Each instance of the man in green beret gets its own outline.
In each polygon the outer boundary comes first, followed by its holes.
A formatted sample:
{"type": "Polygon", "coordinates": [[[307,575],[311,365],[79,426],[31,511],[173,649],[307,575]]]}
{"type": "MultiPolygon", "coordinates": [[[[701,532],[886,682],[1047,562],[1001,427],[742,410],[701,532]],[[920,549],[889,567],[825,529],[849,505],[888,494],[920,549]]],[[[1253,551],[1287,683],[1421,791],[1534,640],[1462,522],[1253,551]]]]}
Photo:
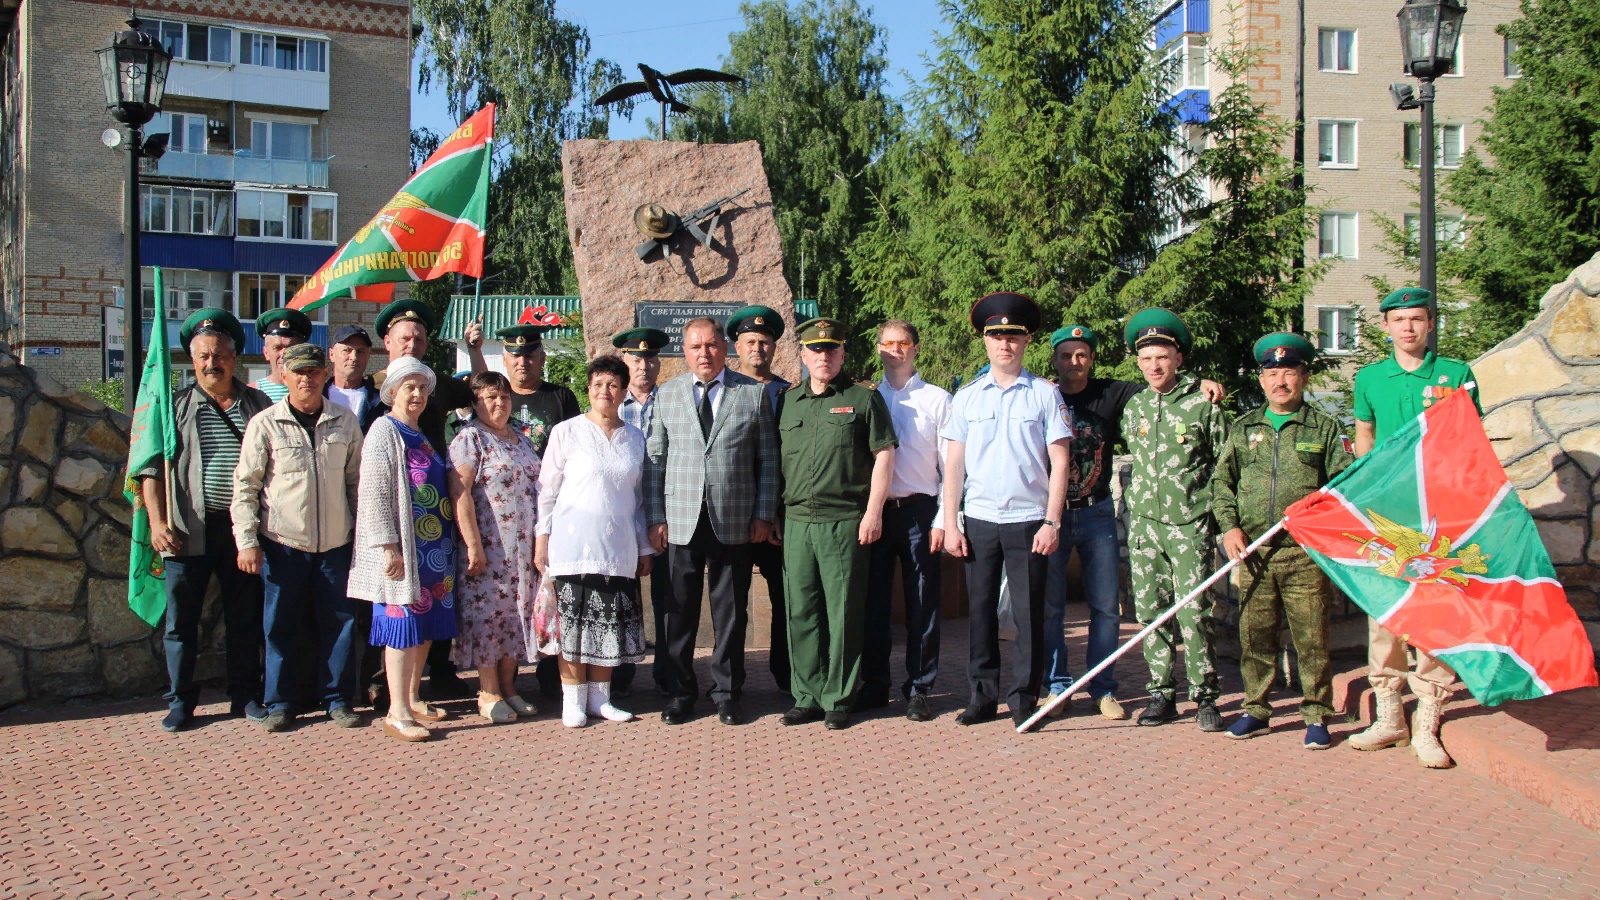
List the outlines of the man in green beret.
{"type": "Polygon", "coordinates": [[[859,684],[870,545],[881,536],[883,507],[888,495],[897,443],[891,417],[880,394],[843,376],[845,327],[835,319],[815,318],[798,325],[797,334],[809,379],[785,392],[779,424],[785,511],[782,531],[793,706],[781,719],[786,726],[822,720],[830,731],[847,727],[859,684]]]}
{"type": "Polygon", "coordinates": [[[235,316],[222,309],[202,309],[190,315],[180,327],[180,340],[194,367],[195,383],[172,394],[178,453],[169,464],[152,466],[133,474],[149,515],[152,547],[165,557],[167,599],[165,645],[169,684],[164,731],[177,731],[189,724],[200,693],[193,676],[201,647],[199,628],[204,599],[213,576],[219,584],[226,638],[226,674],[232,714],[264,718],[267,711],[260,706],[262,687],[262,588],[260,578],[240,570],[230,511],[234,485],[233,477],[245,431],[251,418],[272,405],[267,396],[234,377],[238,351],[246,337],[235,316]]]}
{"type": "Polygon", "coordinates": [[[281,357],[282,353],[290,347],[308,341],[312,333],[312,322],[306,314],[298,310],[282,307],[269,310],[258,317],[256,321],[257,332],[262,341],[263,356],[269,367],[269,374],[252,385],[264,393],[275,403],[282,400],[288,393],[281,357]]]}
{"type": "MultiPolygon", "coordinates": [[[[1130,584],[1139,621],[1147,625],[1211,574],[1214,551],[1209,482],[1226,437],[1226,415],[1203,394],[1196,379],[1179,373],[1191,340],[1186,324],[1168,310],[1153,307],[1131,317],[1124,336],[1150,389],[1133,397],[1125,411],[1121,426],[1133,458],[1132,482],[1125,495],[1129,513],[1130,584]]],[[[1197,704],[1196,721],[1202,731],[1217,732],[1225,727],[1215,701],[1221,696],[1212,645],[1209,596],[1203,595],[1182,608],[1174,618],[1147,638],[1143,649],[1150,676],[1148,689],[1153,699],[1137,720],[1139,725],[1157,726],[1177,719],[1173,673],[1178,642],[1183,643],[1190,698],[1197,704]]]]}
{"type": "MultiPolygon", "coordinates": [[[[1365,456],[1397,430],[1454,391],[1465,387],[1478,404],[1475,377],[1466,362],[1437,356],[1428,347],[1428,336],[1436,327],[1430,291],[1411,286],[1391,292],[1379,305],[1383,328],[1393,344],[1392,357],[1361,369],[1356,375],[1353,394],[1356,457],[1365,456]]],[[[1456,673],[1431,654],[1416,647],[1416,667],[1411,671],[1404,640],[1371,619],[1369,623],[1369,681],[1375,692],[1377,714],[1372,726],[1349,738],[1349,745],[1361,751],[1411,744],[1423,766],[1446,769],[1454,764],[1438,737],[1442,710],[1451,693],[1456,673]],[[1402,691],[1407,680],[1419,702],[1409,730],[1404,717],[1402,691]]]]}
{"type": "Polygon", "coordinates": [[[496,335],[502,342],[504,367],[512,388],[512,424],[527,436],[541,456],[546,447],[551,429],[560,422],[582,414],[577,399],[569,388],[543,380],[547,356],[543,341],[547,326],[520,324],[498,330],[496,335]]]}
{"type": "MultiPolygon", "coordinates": [[[[611,345],[618,350],[629,370],[630,380],[618,413],[623,420],[648,437],[654,416],[661,364],[659,354],[670,342],[670,336],[657,328],[639,327],[621,332],[613,336],[611,345]]],[[[657,636],[664,634],[663,619],[671,588],[671,578],[665,570],[650,575],[651,602],[657,636]]],[[[636,672],[635,663],[625,663],[615,668],[611,683],[612,697],[622,698],[629,695],[636,672]]],[[[658,688],[665,692],[664,676],[658,664],[653,674],[658,688]]]]}
{"type": "Polygon", "coordinates": [[[1304,395],[1315,350],[1305,338],[1285,332],[1266,335],[1253,346],[1266,405],[1235,420],[1211,481],[1212,509],[1227,557],[1242,561],[1238,570],[1241,670],[1244,682],[1244,712],[1227,731],[1230,738],[1249,738],[1268,732],[1271,709],[1268,696],[1278,668],[1280,620],[1286,619],[1297,656],[1306,749],[1324,749],[1332,744],[1325,722],[1333,715],[1328,643],[1332,587],[1324,572],[1283,530],[1251,557],[1243,555],[1248,545],[1282,519],[1286,508],[1324,486],[1353,462],[1350,443],[1335,420],[1305,402],[1304,395]]]}

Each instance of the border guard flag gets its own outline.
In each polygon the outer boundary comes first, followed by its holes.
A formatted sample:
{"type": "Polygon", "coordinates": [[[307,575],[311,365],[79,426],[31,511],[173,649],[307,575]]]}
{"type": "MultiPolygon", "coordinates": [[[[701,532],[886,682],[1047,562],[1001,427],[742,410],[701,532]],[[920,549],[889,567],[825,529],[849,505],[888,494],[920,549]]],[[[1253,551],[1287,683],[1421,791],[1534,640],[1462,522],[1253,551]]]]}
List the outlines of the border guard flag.
{"type": "Polygon", "coordinates": [[[392,300],[395,283],[425,281],[453,272],[481,278],[482,272],[495,105],[489,104],[456,129],[388,202],[305,283],[288,305],[305,312],[322,307],[332,299],[344,297],[380,302],[392,300]]]}
{"type": "Polygon", "coordinates": [[[158,266],[154,271],[154,294],[156,301],[147,357],[144,363],[131,425],[125,496],[133,506],[132,537],[129,557],[128,602],[131,611],[150,626],[158,626],[164,618],[166,599],[163,557],[153,549],[150,522],[135,474],[152,466],[164,468],[177,454],[175,421],[171,385],[171,369],[167,341],[162,270],[158,266]]]}
{"type": "Polygon", "coordinates": [[[1563,590],[1530,514],[1512,489],[1484,431],[1468,391],[1458,389],[1389,438],[1322,489],[1287,509],[1287,529],[1345,593],[1383,626],[1452,667],[1479,702],[1490,707],[1511,699],[1529,699],[1597,683],[1593,649],[1563,590]]]}

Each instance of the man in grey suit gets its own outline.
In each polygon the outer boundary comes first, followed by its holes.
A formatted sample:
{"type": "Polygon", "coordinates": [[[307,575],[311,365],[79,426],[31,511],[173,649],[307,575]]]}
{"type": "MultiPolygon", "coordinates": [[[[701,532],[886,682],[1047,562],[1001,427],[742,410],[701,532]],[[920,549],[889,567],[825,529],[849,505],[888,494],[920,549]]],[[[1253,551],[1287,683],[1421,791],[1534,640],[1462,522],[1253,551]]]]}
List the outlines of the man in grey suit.
{"type": "Polygon", "coordinates": [[[659,387],[644,467],[646,512],[652,545],[665,556],[673,590],[664,620],[665,635],[657,635],[657,655],[671,699],[661,718],[668,724],[683,724],[691,719],[698,688],[693,667],[695,642],[707,575],[715,639],[711,665],[714,684],[710,693],[724,725],[743,723],[740,695],[745,677],[744,649],[751,570],[750,544],[768,540],[777,509],[781,469],[774,420],[763,384],[726,368],[727,341],[716,321],[701,317],[686,324],[683,339],[688,372],[659,387]]]}

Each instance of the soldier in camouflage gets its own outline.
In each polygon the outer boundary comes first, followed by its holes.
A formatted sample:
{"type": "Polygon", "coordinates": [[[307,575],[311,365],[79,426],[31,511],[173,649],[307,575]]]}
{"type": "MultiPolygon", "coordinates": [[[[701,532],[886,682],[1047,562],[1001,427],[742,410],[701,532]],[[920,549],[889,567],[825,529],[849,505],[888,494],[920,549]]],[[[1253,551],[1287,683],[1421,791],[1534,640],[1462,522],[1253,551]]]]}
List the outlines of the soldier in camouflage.
{"type": "MultiPolygon", "coordinates": [[[[1126,496],[1130,517],[1129,548],[1132,590],[1139,622],[1148,624],[1210,574],[1214,553],[1208,482],[1227,435],[1225,414],[1202,394],[1197,379],[1178,373],[1191,338],[1180,318],[1165,309],[1148,309],[1130,318],[1125,337],[1151,390],[1135,395],[1124,412],[1122,431],[1133,457],[1133,478],[1126,496]]],[[[1147,637],[1143,649],[1150,676],[1151,703],[1138,718],[1138,725],[1157,726],[1177,719],[1173,673],[1177,645],[1181,636],[1191,699],[1198,704],[1196,720],[1202,731],[1222,731],[1223,723],[1215,704],[1220,692],[1211,641],[1208,597],[1202,596],[1179,611],[1174,620],[1147,637]]]]}
{"type": "Polygon", "coordinates": [[[1254,346],[1267,405],[1241,416],[1232,427],[1211,482],[1213,512],[1228,557],[1242,561],[1239,569],[1241,668],[1244,684],[1244,713],[1227,729],[1230,738],[1248,738],[1268,732],[1270,715],[1269,694],[1277,670],[1280,620],[1286,617],[1297,656],[1302,695],[1301,714],[1306,726],[1304,745],[1309,749],[1324,749],[1332,744],[1325,722],[1333,713],[1328,641],[1332,588],[1327,578],[1310,556],[1282,531],[1251,557],[1243,555],[1247,546],[1281,520],[1287,507],[1322,487],[1353,462],[1350,444],[1337,422],[1304,402],[1309,364],[1316,354],[1312,344],[1297,335],[1280,333],[1264,336],[1254,346]]]}

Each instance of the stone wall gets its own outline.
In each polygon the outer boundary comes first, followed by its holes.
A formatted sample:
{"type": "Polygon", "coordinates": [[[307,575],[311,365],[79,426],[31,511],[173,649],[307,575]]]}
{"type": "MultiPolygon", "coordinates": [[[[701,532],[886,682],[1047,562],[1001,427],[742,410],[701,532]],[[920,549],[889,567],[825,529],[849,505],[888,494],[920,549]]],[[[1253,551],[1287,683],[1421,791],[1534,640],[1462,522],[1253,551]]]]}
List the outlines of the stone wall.
{"type": "Polygon", "coordinates": [[[1600,459],[1600,258],[1598,254],[1545,294],[1536,320],[1472,364],[1478,381],[1485,427],[1511,482],[1533,516],[1571,602],[1596,645],[1600,646],[1600,459]]]}
{"type": "Polygon", "coordinates": [[[165,676],[157,633],[127,610],[126,587],[131,511],[122,494],[129,419],[87,395],[64,388],[51,377],[19,364],[7,345],[0,343],[0,587],[0,708],[31,700],[50,701],[81,696],[149,694],[161,690],[165,676]]]}

